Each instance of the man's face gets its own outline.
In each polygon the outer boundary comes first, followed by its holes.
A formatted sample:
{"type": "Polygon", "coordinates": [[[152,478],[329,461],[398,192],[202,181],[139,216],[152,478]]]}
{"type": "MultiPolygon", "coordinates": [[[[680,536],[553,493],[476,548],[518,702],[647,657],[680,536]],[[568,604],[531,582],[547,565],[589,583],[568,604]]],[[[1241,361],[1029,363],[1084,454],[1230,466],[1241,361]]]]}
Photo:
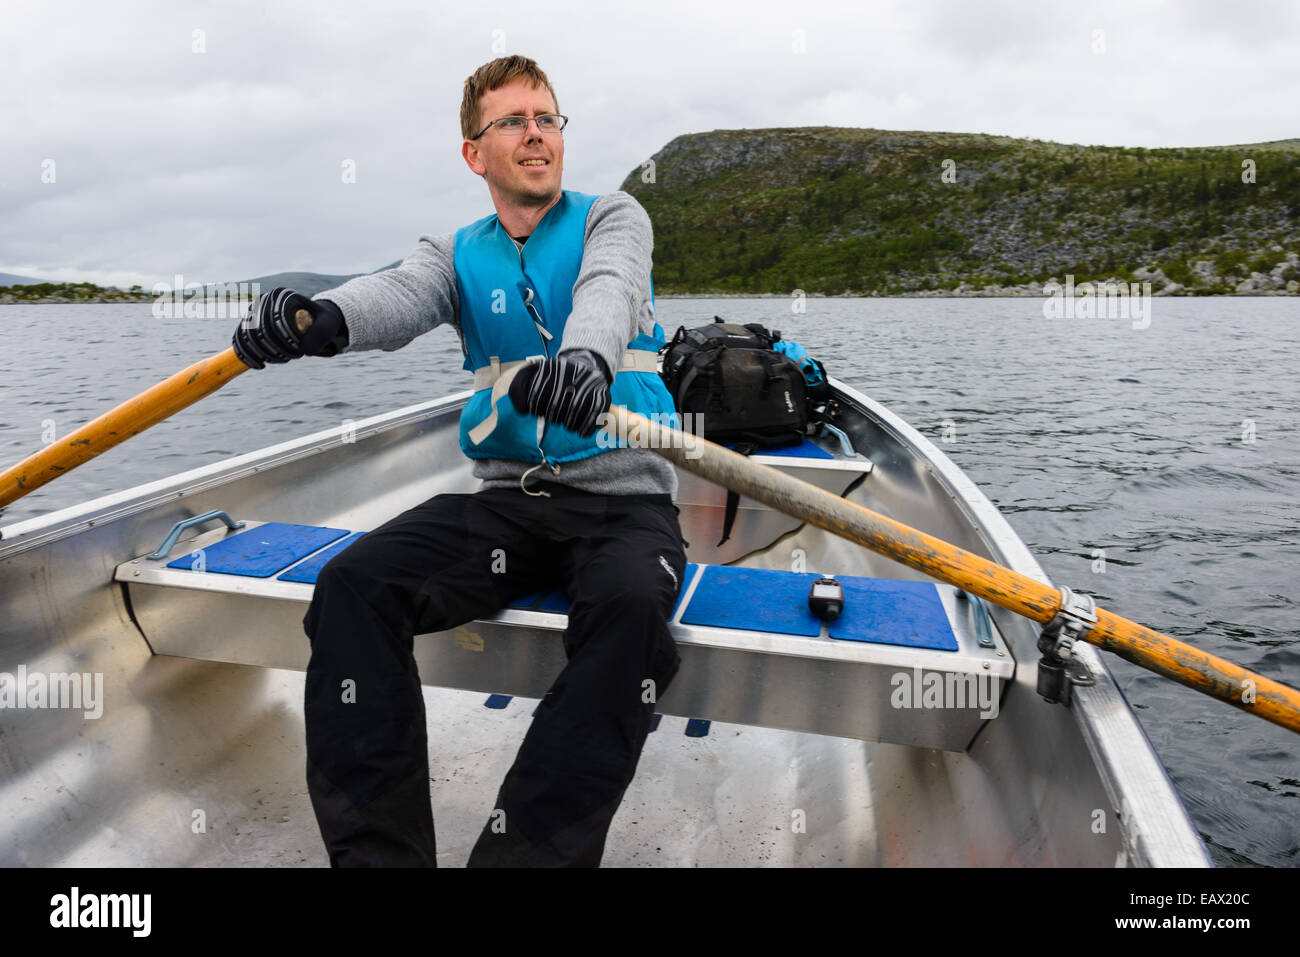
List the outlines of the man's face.
{"type": "MultiPolygon", "coordinates": [[[[561,133],[541,133],[535,123],[530,123],[523,135],[506,135],[493,127],[488,129],[476,140],[465,140],[462,153],[472,170],[486,178],[495,202],[529,206],[543,205],[560,193],[564,142],[561,133]]],[[[557,111],[555,102],[544,86],[533,88],[525,78],[520,77],[481,96],[480,128],[501,117],[512,115],[532,117],[557,111]]]]}

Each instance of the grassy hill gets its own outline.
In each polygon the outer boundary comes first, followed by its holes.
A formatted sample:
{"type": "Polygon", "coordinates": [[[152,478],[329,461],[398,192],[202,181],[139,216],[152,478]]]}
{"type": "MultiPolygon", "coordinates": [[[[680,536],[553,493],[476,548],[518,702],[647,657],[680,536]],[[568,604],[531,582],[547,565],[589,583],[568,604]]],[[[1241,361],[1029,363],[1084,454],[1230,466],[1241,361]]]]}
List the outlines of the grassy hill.
{"type": "Polygon", "coordinates": [[[154,297],[137,285],[128,290],[122,290],[116,287],[101,287],[91,282],[63,283],[34,282],[0,286],[0,304],[37,303],[93,303],[149,301],[154,297]]]}
{"type": "Polygon", "coordinates": [[[1300,260],[1300,139],[1233,147],[1158,149],[1080,146],[994,136],[818,127],[710,132],[677,137],[654,156],[653,183],[648,167],[632,171],[621,186],[640,200],[655,223],[655,288],[662,293],[759,293],[890,294],[1036,286],[1051,277],[1085,279],[1154,277],[1156,289],[1172,293],[1287,292],[1300,260]],[[1243,182],[1243,160],[1254,162],[1254,182],[1243,182]]]}

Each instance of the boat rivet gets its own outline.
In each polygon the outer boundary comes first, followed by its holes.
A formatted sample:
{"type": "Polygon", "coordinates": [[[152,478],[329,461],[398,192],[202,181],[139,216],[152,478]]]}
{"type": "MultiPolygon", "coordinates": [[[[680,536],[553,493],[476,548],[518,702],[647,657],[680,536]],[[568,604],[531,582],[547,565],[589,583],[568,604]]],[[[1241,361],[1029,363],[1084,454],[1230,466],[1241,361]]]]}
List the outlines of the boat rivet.
{"type": "Polygon", "coordinates": [[[986,661],[982,663],[982,667],[986,670],[990,668],[990,663],[986,661]]]}
{"type": "Polygon", "coordinates": [[[138,570],[136,570],[133,574],[138,577],[140,575],[140,571],[138,570]]]}

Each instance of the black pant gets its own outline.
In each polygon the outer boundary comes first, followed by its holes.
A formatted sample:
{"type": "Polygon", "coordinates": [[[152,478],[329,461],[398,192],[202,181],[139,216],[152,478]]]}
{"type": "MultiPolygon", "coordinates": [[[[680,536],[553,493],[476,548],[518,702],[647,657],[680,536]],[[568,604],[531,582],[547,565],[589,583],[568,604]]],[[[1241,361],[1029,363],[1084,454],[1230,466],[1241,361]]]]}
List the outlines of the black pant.
{"type": "Polygon", "coordinates": [[[445,630],[495,612],[525,593],[561,586],[572,599],[564,642],[568,662],[539,707],[468,862],[472,865],[598,866],[610,822],[635,771],[657,700],[675,675],[680,659],[667,625],[687,563],[675,510],[668,495],[599,496],[538,482],[553,494],[549,498],[529,496],[516,488],[436,496],[367,534],[324,567],[303,624],[312,645],[305,696],[308,789],[332,866],[435,866],[435,835],[430,803],[425,710],[413,650],[413,634],[445,630]]]}

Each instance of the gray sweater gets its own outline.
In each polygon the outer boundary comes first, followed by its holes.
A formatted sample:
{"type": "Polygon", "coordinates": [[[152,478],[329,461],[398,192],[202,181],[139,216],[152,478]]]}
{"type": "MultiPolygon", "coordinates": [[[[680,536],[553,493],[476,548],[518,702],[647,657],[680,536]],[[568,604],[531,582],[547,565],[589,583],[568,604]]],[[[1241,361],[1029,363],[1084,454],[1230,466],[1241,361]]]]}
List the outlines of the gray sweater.
{"type": "MultiPolygon", "coordinates": [[[[566,322],[560,349],[584,348],[600,354],[610,369],[618,370],[627,344],[639,333],[652,334],[655,321],[650,288],[653,235],[650,219],[637,200],[620,190],[597,198],[590,209],[586,224],[582,263],[573,291],[573,309],[566,322]]],[[[378,349],[393,351],[443,323],[452,324],[460,335],[458,299],[453,262],[453,233],[439,236],[422,236],[414,250],[395,268],[353,279],[313,298],[334,301],[342,311],[349,334],[348,352],[378,349]]],[[[604,495],[663,493],[676,496],[677,480],[673,465],[650,449],[621,448],[560,465],[558,475],[543,467],[529,475],[528,488],[541,479],[604,495]]],[[[474,475],[483,480],[483,487],[518,486],[521,476],[535,464],[501,459],[475,459],[474,475]]]]}

